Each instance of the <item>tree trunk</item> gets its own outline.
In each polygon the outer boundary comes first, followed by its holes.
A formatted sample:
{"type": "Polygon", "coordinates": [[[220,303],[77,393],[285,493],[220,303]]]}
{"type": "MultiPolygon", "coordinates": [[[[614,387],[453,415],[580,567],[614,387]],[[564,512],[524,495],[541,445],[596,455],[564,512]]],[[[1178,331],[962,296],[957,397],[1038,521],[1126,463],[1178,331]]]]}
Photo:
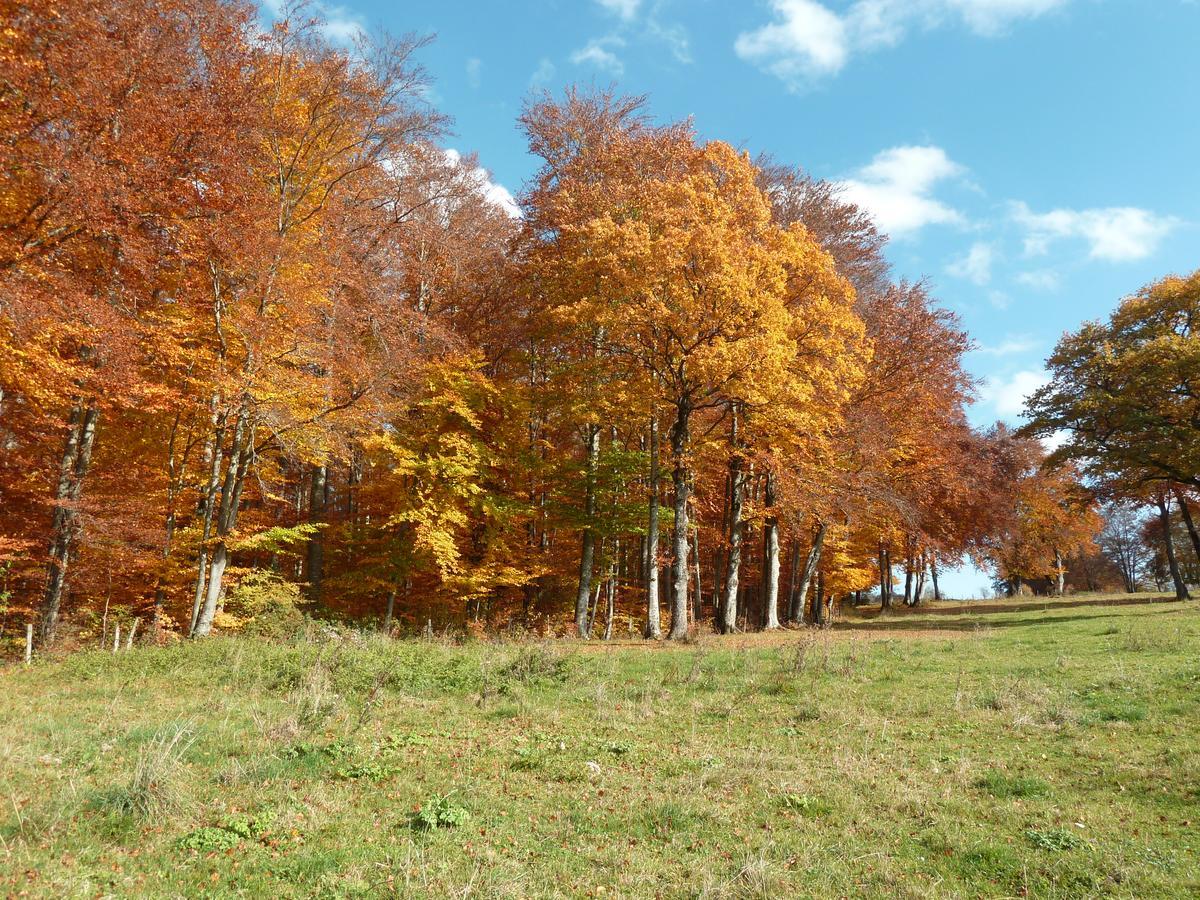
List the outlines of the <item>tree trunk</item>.
{"type": "Polygon", "coordinates": [[[824,522],[820,522],[814,535],[813,544],[806,558],[803,569],[799,577],[799,584],[796,596],[793,602],[792,620],[797,623],[803,622],[806,612],[807,594],[821,557],[823,543],[827,530],[827,526],[824,522]]]}
{"type": "Polygon", "coordinates": [[[206,594],[210,555],[208,544],[211,536],[223,457],[226,413],[218,410],[219,399],[215,394],[210,401],[211,415],[210,419],[211,431],[205,444],[204,461],[208,469],[208,476],[199,500],[197,513],[202,522],[200,547],[197,558],[197,575],[193,597],[193,603],[188,634],[194,635],[203,600],[206,594]]]}
{"type": "MultiPolygon", "coordinates": [[[[695,582],[695,589],[691,605],[692,611],[691,624],[698,624],[703,616],[703,602],[701,576],[701,561],[699,539],[699,525],[698,516],[693,503],[690,515],[692,519],[690,530],[692,546],[692,559],[695,582]]],[[[690,485],[689,491],[694,493],[694,485],[690,485]]]]}
{"type": "MultiPolygon", "coordinates": [[[[306,576],[308,584],[307,592],[309,600],[314,603],[319,602],[321,598],[323,571],[323,531],[318,531],[308,538],[306,552],[306,576]]],[[[311,470],[310,479],[308,521],[313,524],[319,524],[325,521],[328,502],[328,467],[324,465],[314,465],[311,470]]]]}
{"type": "Polygon", "coordinates": [[[905,574],[905,580],[904,594],[905,607],[913,607],[913,586],[914,562],[911,553],[906,553],[904,564],[905,574]]]}
{"type": "Polygon", "coordinates": [[[390,635],[393,621],[396,596],[396,590],[394,587],[389,591],[383,627],[384,634],[390,635]]]}
{"type": "Polygon", "coordinates": [[[764,493],[764,505],[768,512],[764,525],[764,556],[763,560],[764,578],[764,601],[765,607],[764,628],[768,630],[778,629],[780,625],[778,610],[780,563],[779,527],[777,518],[773,515],[775,500],[776,486],[774,473],[767,472],[764,493]]]}
{"type": "Polygon", "coordinates": [[[615,616],[615,602],[618,577],[618,562],[620,555],[620,542],[614,542],[612,563],[610,569],[610,574],[606,588],[606,616],[603,637],[604,641],[611,641],[615,616]]]}
{"type": "Polygon", "coordinates": [[[644,570],[647,601],[647,615],[644,632],[646,639],[661,639],[661,621],[658,556],[659,530],[659,461],[658,457],[659,439],[659,429],[657,417],[652,415],[650,422],[649,446],[650,462],[648,501],[648,523],[645,550],[644,570]]]}
{"type": "Polygon", "coordinates": [[[215,545],[212,552],[203,604],[200,610],[192,636],[197,638],[207,636],[211,631],[223,585],[223,575],[229,560],[228,539],[236,525],[244,480],[254,455],[253,428],[250,423],[248,409],[244,404],[237,417],[224,477],[220,486],[220,502],[214,514],[216,530],[215,545]]]}
{"type": "Polygon", "coordinates": [[[934,593],[934,601],[940,601],[941,597],[938,579],[938,574],[936,562],[936,554],[930,559],[930,572],[934,593]]]}
{"type": "Polygon", "coordinates": [[[797,623],[797,598],[799,587],[799,579],[801,560],[801,547],[798,539],[793,538],[789,569],[788,603],[787,610],[787,622],[792,623],[797,623]]]}
{"type": "Polygon", "coordinates": [[[740,457],[734,456],[730,461],[731,493],[729,547],[723,597],[720,606],[719,630],[724,634],[733,633],[736,629],[743,530],[744,526],[742,519],[745,495],[744,474],[741,469],[740,457]]]}
{"type": "Polygon", "coordinates": [[[682,399],[677,406],[677,415],[670,434],[673,459],[673,491],[674,521],[672,529],[672,551],[671,622],[668,638],[673,640],[684,639],[688,633],[688,552],[688,502],[690,491],[690,475],[687,458],[690,440],[690,420],[691,410],[688,401],[682,399]]]}
{"type": "Polygon", "coordinates": [[[881,595],[881,609],[891,609],[891,568],[889,551],[880,546],[878,558],[879,566],[879,579],[881,595]]]}
{"type": "Polygon", "coordinates": [[[1191,597],[1186,585],[1181,576],[1175,553],[1170,527],[1170,518],[1168,500],[1165,495],[1160,495],[1156,500],[1156,504],[1159,510],[1164,550],[1166,555],[1170,573],[1175,589],[1177,600],[1189,600],[1191,597]]]}
{"type": "Polygon", "coordinates": [[[589,605],[595,549],[594,519],[596,511],[596,472],[599,452],[600,432],[599,426],[590,423],[587,427],[586,442],[585,525],[583,529],[579,574],[575,611],[575,622],[578,636],[585,639],[590,637],[589,605]]]}
{"type": "Polygon", "coordinates": [[[1179,506],[1182,518],[1188,531],[1196,558],[1200,562],[1200,533],[1198,533],[1185,496],[1183,492],[1176,487],[1173,492],[1179,506]]]}
{"type": "Polygon", "coordinates": [[[816,579],[816,589],[814,593],[813,614],[812,613],[813,624],[819,627],[823,627],[826,623],[825,618],[825,586],[823,573],[818,573],[816,579]]]}
{"type": "Polygon", "coordinates": [[[69,431],[60,464],[52,522],[46,587],[44,592],[41,613],[40,631],[43,644],[53,644],[63,596],[66,590],[69,564],[73,554],[73,543],[79,531],[79,523],[77,505],[81,495],[83,482],[89,468],[98,413],[94,404],[84,404],[77,401],[72,408],[68,422],[69,431]]]}
{"type": "Polygon", "coordinates": [[[1062,597],[1065,592],[1065,575],[1066,573],[1064,561],[1058,548],[1055,548],[1054,553],[1055,575],[1055,596],[1062,597]]]}

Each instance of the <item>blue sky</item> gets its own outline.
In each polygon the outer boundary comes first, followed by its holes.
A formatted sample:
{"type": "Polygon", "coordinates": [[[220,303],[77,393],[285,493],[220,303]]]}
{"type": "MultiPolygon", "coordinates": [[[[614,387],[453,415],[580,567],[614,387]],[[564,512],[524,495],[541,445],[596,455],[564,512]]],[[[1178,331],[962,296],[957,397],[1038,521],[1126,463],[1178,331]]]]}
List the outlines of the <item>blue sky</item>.
{"type": "MultiPolygon", "coordinates": [[[[523,0],[457,2],[357,0],[323,7],[333,32],[344,36],[359,28],[437,34],[422,58],[434,81],[434,100],[455,119],[450,147],[478,153],[497,185],[516,193],[535,168],[514,122],[529,91],[592,83],[649,95],[651,112],[665,120],[692,116],[699,132],[806,168],[817,176],[844,182],[847,196],[869,209],[892,239],[888,253],[899,276],[929,279],[940,302],[959,313],[978,346],[968,364],[981,383],[973,421],[1018,420],[1022,397],[1041,382],[1044,360],[1063,331],[1106,314],[1122,296],[1165,273],[1200,268],[1200,3],[1195,0],[523,0]]],[[[986,579],[973,571],[951,582],[959,593],[977,591],[986,579]]]]}

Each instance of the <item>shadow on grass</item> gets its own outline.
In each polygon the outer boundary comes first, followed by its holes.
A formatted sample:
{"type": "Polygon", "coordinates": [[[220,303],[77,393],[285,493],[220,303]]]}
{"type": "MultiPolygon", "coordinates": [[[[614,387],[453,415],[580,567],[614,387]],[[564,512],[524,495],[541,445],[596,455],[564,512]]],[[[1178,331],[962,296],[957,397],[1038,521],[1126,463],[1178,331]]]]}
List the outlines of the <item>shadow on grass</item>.
{"type": "Polygon", "coordinates": [[[1005,628],[1107,619],[1111,617],[1102,613],[1011,618],[992,618],[992,613],[1039,612],[1068,608],[1138,605],[1158,605],[1171,604],[1170,608],[1150,611],[1144,615],[1170,615],[1188,607],[1177,601],[1160,599],[1130,599],[1113,601],[1034,604],[972,609],[968,607],[956,607],[949,610],[932,608],[895,611],[881,617],[878,610],[867,616],[861,616],[861,610],[852,618],[845,618],[833,623],[834,630],[861,631],[928,632],[933,631],[968,632],[983,628],[1005,628]],[[935,621],[925,616],[959,616],[955,621],[935,621]]]}
{"type": "MultiPolygon", "coordinates": [[[[1144,596],[1101,597],[1080,599],[1037,599],[1026,601],[1006,601],[1002,602],[982,601],[975,603],[964,602],[952,605],[920,606],[909,608],[902,606],[889,610],[888,616],[985,615],[1014,612],[1041,611],[1087,607],[1107,607],[1172,603],[1182,603],[1172,596],[1164,594],[1151,594],[1144,596]]],[[[866,619],[878,618],[882,613],[878,606],[855,609],[850,614],[866,619]]]]}

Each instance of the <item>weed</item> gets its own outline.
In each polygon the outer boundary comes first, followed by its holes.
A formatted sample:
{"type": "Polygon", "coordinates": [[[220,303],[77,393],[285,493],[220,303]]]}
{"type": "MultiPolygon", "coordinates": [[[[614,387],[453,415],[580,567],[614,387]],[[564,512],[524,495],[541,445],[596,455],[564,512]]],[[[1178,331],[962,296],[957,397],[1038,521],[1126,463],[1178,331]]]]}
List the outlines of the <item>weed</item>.
{"type": "Polygon", "coordinates": [[[180,838],[178,845],[181,849],[198,851],[203,853],[227,851],[241,844],[241,838],[236,834],[223,828],[207,826],[195,830],[180,838]]]}
{"type": "Polygon", "coordinates": [[[797,813],[803,817],[815,819],[828,815],[832,810],[830,804],[821,798],[804,794],[788,793],[779,797],[777,803],[785,810],[797,813]]]}
{"type": "Polygon", "coordinates": [[[339,767],[335,772],[338,777],[347,780],[356,780],[360,779],[372,781],[381,781],[391,777],[396,773],[396,767],[373,760],[368,760],[339,767]]]}
{"type": "Polygon", "coordinates": [[[410,823],[413,830],[428,831],[443,828],[456,828],[465,824],[469,819],[469,813],[464,807],[453,802],[453,792],[427,799],[414,814],[410,823]]]}
{"type": "Polygon", "coordinates": [[[1064,828],[1050,828],[1048,829],[1027,829],[1024,834],[1029,843],[1037,849],[1052,852],[1059,852],[1077,849],[1086,846],[1086,841],[1064,828]]]}
{"type": "Polygon", "coordinates": [[[178,840],[177,845],[182,849],[195,850],[203,853],[227,851],[236,847],[246,840],[260,840],[269,834],[275,819],[274,813],[267,811],[254,818],[243,815],[233,815],[226,818],[218,826],[206,826],[193,830],[178,840]]]}

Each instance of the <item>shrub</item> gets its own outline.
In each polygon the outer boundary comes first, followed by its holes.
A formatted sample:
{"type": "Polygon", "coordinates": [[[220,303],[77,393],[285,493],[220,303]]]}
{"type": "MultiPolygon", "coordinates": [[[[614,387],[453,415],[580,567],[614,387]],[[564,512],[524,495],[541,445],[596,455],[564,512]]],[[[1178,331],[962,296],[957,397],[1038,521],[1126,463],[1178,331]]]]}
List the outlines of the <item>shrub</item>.
{"type": "Polygon", "coordinates": [[[269,571],[255,569],[243,573],[228,592],[220,626],[230,630],[240,630],[247,634],[275,638],[292,638],[303,630],[305,619],[299,608],[303,601],[300,586],[269,571]]]}
{"type": "Polygon", "coordinates": [[[567,659],[545,647],[533,646],[521,648],[515,656],[499,669],[498,674],[503,684],[502,688],[511,685],[533,686],[562,683],[566,681],[570,667],[567,659]]]}

